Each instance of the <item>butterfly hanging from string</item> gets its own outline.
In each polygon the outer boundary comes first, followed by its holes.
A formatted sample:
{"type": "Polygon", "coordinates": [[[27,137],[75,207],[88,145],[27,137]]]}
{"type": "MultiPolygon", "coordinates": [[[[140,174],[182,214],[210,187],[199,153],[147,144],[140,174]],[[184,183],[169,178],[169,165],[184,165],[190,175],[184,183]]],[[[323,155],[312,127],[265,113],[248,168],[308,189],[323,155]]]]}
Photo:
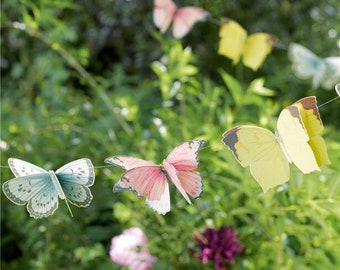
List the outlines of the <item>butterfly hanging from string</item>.
{"type": "Polygon", "coordinates": [[[179,39],[182,38],[191,30],[195,23],[205,20],[209,14],[208,12],[201,8],[192,6],[177,8],[175,4],[172,0],[154,0],[153,20],[156,27],[159,28],[161,33],[165,33],[168,29],[172,22],[172,32],[174,37],[179,39]]]}
{"type": "Polygon", "coordinates": [[[128,156],[114,156],[105,159],[105,162],[114,165],[119,166],[126,170],[126,171],[112,190],[115,192],[129,190],[134,192],[139,197],[146,197],[146,204],[152,209],[158,213],[163,215],[170,211],[170,205],[169,182],[173,183],[188,203],[192,204],[188,194],[195,199],[200,196],[203,190],[202,178],[200,173],[195,170],[199,166],[198,156],[198,152],[205,143],[203,140],[193,140],[182,143],[174,148],[163,162],[162,165],[157,165],[150,161],[128,156]]]}
{"type": "Polygon", "coordinates": [[[317,88],[320,86],[326,89],[332,89],[336,83],[340,81],[340,57],[331,56],[333,57],[320,58],[310,50],[301,45],[296,43],[291,43],[288,48],[288,56],[292,63],[292,68],[294,73],[298,78],[303,79],[312,79],[312,87],[317,88]]]}
{"type": "Polygon", "coordinates": [[[218,54],[222,55],[232,60],[232,64],[235,65],[242,59],[242,63],[247,67],[255,71],[261,66],[265,60],[267,56],[271,51],[276,41],[276,39],[271,35],[267,33],[256,33],[248,35],[245,29],[237,22],[233,20],[229,19],[223,19],[219,34],[220,37],[218,49],[218,54]]]}
{"type": "Polygon", "coordinates": [[[18,205],[25,205],[31,217],[36,218],[43,218],[52,215],[58,207],[58,198],[65,200],[67,206],[70,212],[71,216],[73,216],[72,212],[69,206],[68,202],[78,207],[86,207],[90,205],[93,197],[89,188],[94,184],[95,178],[94,168],[91,161],[86,158],[79,159],[66,164],[56,171],[51,170],[47,171],[31,163],[15,158],[8,158],[8,165],[16,178],[6,181],[2,186],[3,192],[9,200],[18,205]]]}
{"type": "Polygon", "coordinates": [[[250,172],[261,187],[264,192],[278,185],[288,182],[290,174],[289,163],[293,163],[305,174],[315,171],[319,171],[321,165],[330,164],[327,152],[326,144],[321,136],[323,129],[323,124],[318,109],[319,108],[340,97],[340,82],[334,87],[338,96],[327,102],[318,106],[314,96],[304,98],[287,107],[280,113],[277,123],[277,130],[274,134],[267,129],[261,127],[246,125],[234,127],[224,132],[222,141],[232,152],[239,163],[244,167],[250,167],[250,172]]]}
{"type": "MultiPolygon", "coordinates": [[[[51,170],[47,171],[31,163],[15,158],[9,158],[8,161],[9,166],[16,178],[6,181],[2,187],[4,193],[9,200],[18,205],[25,205],[31,217],[39,218],[47,217],[53,214],[58,207],[58,198],[65,200],[72,217],[73,215],[68,203],[69,202],[79,207],[86,207],[90,205],[93,197],[89,188],[94,184],[95,177],[94,168],[91,161],[85,158],[76,160],[66,164],[60,168],[55,172],[51,170]]],[[[168,182],[172,182],[178,189],[189,204],[192,204],[187,194],[195,198],[199,197],[202,192],[203,185],[200,173],[194,170],[198,167],[198,152],[205,143],[203,140],[185,142],[179,145],[170,153],[161,166],[156,165],[152,162],[127,156],[116,156],[105,159],[105,162],[125,168],[126,172],[114,187],[114,191],[133,190],[138,196],[147,196],[147,204],[154,210],[159,213],[164,214],[170,211],[170,200],[168,182]]],[[[109,166],[99,166],[95,168],[107,167],[109,166]]]]}

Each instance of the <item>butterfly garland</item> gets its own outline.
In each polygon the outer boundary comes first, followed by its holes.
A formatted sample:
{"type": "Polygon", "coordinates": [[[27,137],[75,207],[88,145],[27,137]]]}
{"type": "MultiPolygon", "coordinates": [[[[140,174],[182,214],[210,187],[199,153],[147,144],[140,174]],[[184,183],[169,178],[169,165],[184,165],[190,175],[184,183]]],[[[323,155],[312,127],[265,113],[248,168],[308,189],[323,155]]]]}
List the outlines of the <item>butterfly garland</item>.
{"type": "Polygon", "coordinates": [[[162,165],[157,165],[152,162],[137,158],[126,156],[115,156],[104,159],[106,163],[122,167],[126,171],[113,188],[113,192],[128,190],[134,191],[137,195],[142,197],[146,196],[146,204],[156,212],[163,215],[170,211],[170,198],[168,182],[172,182],[180,192],[187,202],[191,204],[188,194],[194,198],[201,196],[203,186],[202,181],[201,174],[195,170],[199,166],[198,156],[198,152],[205,143],[203,140],[194,140],[185,142],[177,146],[172,150],[164,161],[162,165]]]}
{"type": "MultiPolygon", "coordinates": [[[[223,133],[223,142],[231,151],[243,167],[250,166],[250,171],[264,192],[287,181],[289,177],[289,163],[293,163],[305,174],[320,169],[319,165],[330,164],[325,143],[321,136],[323,128],[315,97],[306,97],[285,108],[279,115],[275,134],[264,128],[247,125],[235,127],[223,133]]],[[[51,216],[58,207],[58,197],[66,202],[68,208],[72,216],[68,202],[79,207],[89,207],[93,197],[89,187],[93,185],[95,180],[94,168],[90,160],[85,158],[76,160],[66,164],[55,172],[51,170],[47,171],[31,163],[15,158],[9,158],[8,164],[16,178],[6,181],[2,187],[4,193],[9,200],[18,205],[25,205],[31,217],[40,218],[51,216]]],[[[202,140],[192,140],[180,144],[173,149],[160,166],[152,162],[128,156],[115,156],[104,159],[106,163],[118,166],[126,170],[113,189],[114,192],[128,190],[135,192],[139,196],[146,197],[146,204],[158,213],[165,214],[170,211],[169,181],[173,183],[187,202],[192,204],[188,194],[197,199],[203,191],[202,175],[195,170],[199,167],[198,152],[206,142],[202,140]]],[[[266,33],[257,33],[248,36],[246,30],[235,21],[227,19],[223,22],[219,33],[220,37],[218,53],[231,59],[235,65],[242,59],[243,64],[255,71],[261,66],[275,43],[274,37],[266,33]]],[[[288,48],[289,57],[293,64],[293,70],[297,77],[304,79],[312,78],[314,88],[321,86],[328,89],[340,80],[340,57],[330,57],[322,59],[303,46],[293,43],[288,48]]],[[[191,30],[195,23],[205,20],[210,13],[198,7],[189,7],[177,8],[173,0],[154,0],[153,22],[160,30],[164,34],[172,24],[173,37],[182,38],[191,30]]],[[[340,83],[334,88],[340,97],[340,83]]]]}
{"type": "Polygon", "coordinates": [[[55,172],[51,170],[47,171],[31,163],[15,158],[9,158],[8,161],[9,166],[16,178],[6,181],[2,187],[4,193],[9,200],[18,205],[23,205],[27,204],[27,210],[32,218],[40,218],[47,217],[53,214],[58,207],[58,198],[65,200],[72,216],[72,213],[68,205],[67,201],[78,207],[86,207],[90,205],[93,197],[89,188],[95,182],[95,175],[93,166],[90,160],[85,158],[76,160],[66,164],[60,168],[55,172]]]}
{"type": "MultiPolygon", "coordinates": [[[[223,133],[222,141],[231,151],[243,167],[250,166],[250,172],[265,192],[274,187],[288,181],[290,172],[288,163],[293,163],[305,174],[319,170],[321,165],[330,164],[325,143],[321,135],[324,127],[318,110],[316,98],[311,96],[299,100],[284,109],[279,115],[275,134],[264,128],[247,125],[232,128],[223,133]]],[[[199,167],[198,152],[207,141],[201,140],[193,140],[181,143],[171,151],[161,165],[157,165],[150,161],[128,156],[114,156],[106,158],[104,162],[124,168],[125,172],[114,187],[113,192],[131,190],[141,197],[146,197],[146,204],[156,212],[163,215],[170,211],[169,181],[173,183],[187,202],[192,204],[188,194],[194,198],[198,198],[203,190],[203,186],[201,174],[195,170],[199,167]]],[[[47,171],[31,163],[15,158],[9,158],[8,162],[9,166],[16,178],[6,181],[2,187],[4,193],[9,200],[18,205],[27,205],[27,209],[31,217],[38,218],[49,217],[58,207],[58,197],[65,201],[72,215],[67,201],[79,207],[87,207],[91,202],[93,197],[89,188],[93,184],[95,179],[94,168],[90,160],[85,158],[76,160],[66,164],[55,172],[51,170],[47,171]]],[[[335,90],[339,94],[339,83],[335,90]]]]}

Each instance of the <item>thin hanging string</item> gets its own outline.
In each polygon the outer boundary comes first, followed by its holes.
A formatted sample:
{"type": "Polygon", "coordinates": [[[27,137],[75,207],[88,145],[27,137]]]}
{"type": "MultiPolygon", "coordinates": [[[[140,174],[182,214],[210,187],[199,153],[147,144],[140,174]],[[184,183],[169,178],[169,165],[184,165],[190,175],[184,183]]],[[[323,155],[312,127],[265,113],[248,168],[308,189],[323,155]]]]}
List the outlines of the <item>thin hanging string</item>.
{"type": "Polygon", "coordinates": [[[9,166],[7,165],[0,165],[0,168],[9,168],[9,166]]]}
{"type": "MultiPolygon", "coordinates": [[[[98,168],[105,168],[112,167],[115,165],[104,165],[100,166],[94,166],[93,168],[97,169],[98,168]]],[[[11,168],[7,165],[0,165],[0,168],[11,168]]]]}
{"type": "Polygon", "coordinates": [[[335,90],[338,96],[318,106],[318,108],[319,108],[339,98],[340,98],[340,82],[338,82],[335,86],[335,90]]]}
{"type": "MultiPolygon", "coordinates": [[[[318,106],[318,108],[319,108],[339,98],[340,98],[340,82],[338,82],[335,86],[335,90],[338,96],[318,106]]],[[[94,166],[93,168],[99,169],[102,168],[107,168],[115,166],[113,165],[103,165],[99,166],[94,166]]],[[[212,145],[206,145],[199,150],[201,150],[212,147],[212,145]]],[[[9,168],[9,166],[7,165],[0,165],[0,168],[9,168]]],[[[69,209],[69,206],[68,207],[69,209]]],[[[72,213],[71,214],[72,216],[72,213]]]]}
{"type": "Polygon", "coordinates": [[[104,165],[100,166],[95,166],[92,168],[98,169],[99,168],[103,168],[114,167],[114,165],[104,165]]]}
{"type": "Polygon", "coordinates": [[[340,96],[338,96],[334,98],[318,106],[318,108],[319,108],[339,98],[340,98],[340,96]]]}

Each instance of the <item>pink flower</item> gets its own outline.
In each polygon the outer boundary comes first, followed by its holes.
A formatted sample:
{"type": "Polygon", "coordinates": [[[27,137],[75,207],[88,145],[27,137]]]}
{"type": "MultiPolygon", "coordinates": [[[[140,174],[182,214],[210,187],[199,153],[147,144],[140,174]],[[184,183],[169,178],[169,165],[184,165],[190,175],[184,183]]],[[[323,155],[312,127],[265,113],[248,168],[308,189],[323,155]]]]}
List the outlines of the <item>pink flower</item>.
{"type": "Polygon", "coordinates": [[[145,270],[149,269],[156,260],[156,258],[150,255],[147,248],[147,239],[143,231],[136,227],[134,227],[124,231],[121,235],[113,237],[110,250],[110,256],[112,261],[120,265],[129,266],[129,269],[134,270],[145,270]]]}

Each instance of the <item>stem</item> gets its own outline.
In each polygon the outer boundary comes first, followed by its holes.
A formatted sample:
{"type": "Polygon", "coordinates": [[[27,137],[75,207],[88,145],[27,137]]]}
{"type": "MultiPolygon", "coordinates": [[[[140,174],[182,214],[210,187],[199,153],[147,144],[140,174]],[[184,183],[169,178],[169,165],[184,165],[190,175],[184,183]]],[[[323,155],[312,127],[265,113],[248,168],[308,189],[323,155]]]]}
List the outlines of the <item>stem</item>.
{"type": "Polygon", "coordinates": [[[11,23],[9,27],[20,30],[24,32],[30,36],[35,38],[41,41],[54,51],[55,51],[74,69],[81,75],[96,92],[103,101],[107,107],[113,114],[123,129],[128,135],[132,135],[133,131],[124,119],[119,113],[117,108],[113,105],[110,99],[103,89],[103,88],[94,78],[94,77],[85,70],[78,61],[57,43],[52,45],[44,36],[44,35],[32,29],[27,28],[26,25],[18,23],[11,23]]]}

